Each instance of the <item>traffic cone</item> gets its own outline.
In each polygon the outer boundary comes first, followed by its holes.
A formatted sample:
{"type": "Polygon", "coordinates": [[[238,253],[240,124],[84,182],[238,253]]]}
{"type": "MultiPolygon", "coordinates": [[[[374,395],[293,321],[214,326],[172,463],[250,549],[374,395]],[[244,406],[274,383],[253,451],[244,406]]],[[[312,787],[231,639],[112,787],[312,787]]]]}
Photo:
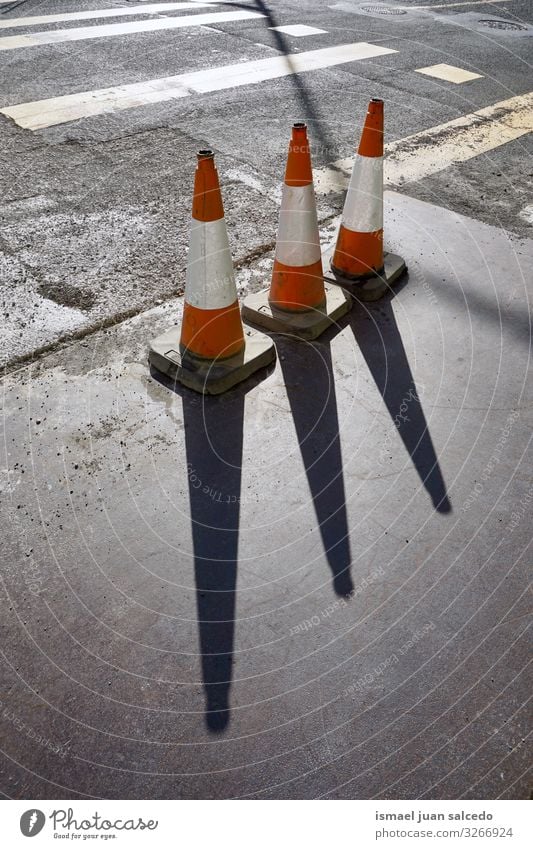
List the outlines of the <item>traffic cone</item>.
{"type": "Polygon", "coordinates": [[[407,268],[402,258],[383,251],[383,152],[384,120],[383,101],[373,97],[369,105],[344,205],[339,233],[331,260],[331,269],[335,277],[335,281],[363,300],[374,300],[386,292],[390,286],[407,268]]]}
{"type": "Polygon", "coordinates": [[[264,327],[272,331],[290,333],[308,339],[316,338],[350,309],[350,302],[333,287],[325,286],[312,173],[310,150],[305,123],[299,122],[293,125],[284,180],[274,263],[270,289],[247,297],[244,302],[242,311],[245,321],[264,327]]]}
{"type": "Polygon", "coordinates": [[[218,177],[213,150],[199,150],[194,183],[193,203],[181,333],[175,326],[152,342],[148,360],[157,370],[172,377],[189,388],[204,394],[220,394],[276,359],[273,341],[263,333],[243,329],[218,177]]]}

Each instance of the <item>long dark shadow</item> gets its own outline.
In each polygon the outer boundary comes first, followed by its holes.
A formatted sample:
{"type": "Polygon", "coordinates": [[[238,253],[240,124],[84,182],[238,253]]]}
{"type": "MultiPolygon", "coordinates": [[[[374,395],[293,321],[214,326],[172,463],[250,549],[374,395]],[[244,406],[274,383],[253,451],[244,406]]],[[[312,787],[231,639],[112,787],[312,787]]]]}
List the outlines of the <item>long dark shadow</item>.
{"type": "Polygon", "coordinates": [[[325,552],[332,573],[335,592],[342,597],[348,595],[354,590],[350,572],[351,556],[345,494],[344,479],[334,378],[329,340],[310,343],[279,337],[277,341],[278,354],[304,465],[325,552]]]}
{"type": "Polygon", "coordinates": [[[203,679],[206,698],[206,724],[212,732],[223,732],[230,719],[229,696],[232,678],[241,481],[244,405],[246,396],[238,390],[217,398],[204,398],[191,392],[182,391],[186,455],[191,516],[198,620],[203,679]]]}
{"type": "Polygon", "coordinates": [[[408,453],[437,511],[447,513],[451,511],[451,506],[414,379],[394,314],[390,297],[367,309],[355,307],[349,315],[349,324],[378,389],[408,453]]]}

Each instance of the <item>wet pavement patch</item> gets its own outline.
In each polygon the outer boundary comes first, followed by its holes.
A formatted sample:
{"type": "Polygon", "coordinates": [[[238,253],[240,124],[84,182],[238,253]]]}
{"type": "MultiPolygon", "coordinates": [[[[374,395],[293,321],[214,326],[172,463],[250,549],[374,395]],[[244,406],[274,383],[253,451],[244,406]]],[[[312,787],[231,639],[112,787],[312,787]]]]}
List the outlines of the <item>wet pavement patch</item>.
{"type": "Polygon", "coordinates": [[[85,312],[90,311],[94,306],[96,302],[96,296],[91,292],[80,288],[72,284],[60,282],[48,282],[40,284],[37,288],[38,293],[44,297],[60,305],[81,310],[85,312]]]}

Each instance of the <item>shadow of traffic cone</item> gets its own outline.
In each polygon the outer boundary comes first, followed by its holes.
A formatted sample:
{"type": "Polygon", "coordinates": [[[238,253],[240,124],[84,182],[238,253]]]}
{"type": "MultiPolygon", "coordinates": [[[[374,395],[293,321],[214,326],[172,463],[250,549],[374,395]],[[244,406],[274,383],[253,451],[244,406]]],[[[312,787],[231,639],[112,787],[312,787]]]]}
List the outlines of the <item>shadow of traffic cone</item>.
{"type": "Polygon", "coordinates": [[[306,339],[315,339],[350,309],[350,303],[336,288],[324,285],[322,261],[309,145],[306,125],[300,122],[293,125],[285,174],[273,271],[270,289],[248,297],[244,300],[242,314],[246,321],[275,332],[290,333],[306,339]]]}
{"type": "Polygon", "coordinates": [[[269,336],[248,329],[245,334],[243,329],[217,171],[212,150],[200,150],[195,175],[192,213],[181,334],[175,326],[152,342],[149,354],[150,364],[159,371],[170,376],[187,387],[203,394],[220,394],[275,360],[275,348],[269,336]]]}
{"type": "MultiPolygon", "coordinates": [[[[402,258],[383,251],[383,150],[384,124],[383,100],[375,98],[370,101],[344,205],[339,232],[330,265],[336,282],[361,300],[374,300],[382,296],[407,268],[402,258]]],[[[326,251],[326,262],[332,254],[326,251]]]]}

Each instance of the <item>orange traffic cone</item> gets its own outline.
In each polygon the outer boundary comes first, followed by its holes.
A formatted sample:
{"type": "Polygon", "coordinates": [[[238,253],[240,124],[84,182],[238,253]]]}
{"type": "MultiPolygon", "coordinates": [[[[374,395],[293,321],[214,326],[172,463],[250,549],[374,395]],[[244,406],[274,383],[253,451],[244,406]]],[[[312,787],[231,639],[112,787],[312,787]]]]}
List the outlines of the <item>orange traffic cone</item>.
{"type": "Polygon", "coordinates": [[[345,201],[339,234],[332,262],[332,269],[345,277],[358,279],[367,276],[372,276],[383,271],[383,101],[374,99],[370,102],[345,201]]]}
{"type": "Polygon", "coordinates": [[[259,325],[276,332],[289,332],[307,339],[314,339],[350,309],[350,303],[334,289],[324,284],[322,261],[309,145],[305,123],[300,122],[293,124],[284,181],[273,271],[270,289],[246,298],[243,305],[243,318],[250,323],[259,325]]]}
{"type": "Polygon", "coordinates": [[[273,273],[268,301],[276,307],[291,312],[301,312],[323,307],[325,300],[325,295],[319,233],[313,183],[311,160],[306,125],[302,123],[294,123],[292,131],[284,180],[273,273]]]}
{"type": "Polygon", "coordinates": [[[217,171],[212,150],[200,150],[195,174],[192,215],[181,334],[175,327],[156,339],[150,347],[149,362],[159,371],[169,375],[190,388],[205,394],[220,394],[275,359],[275,350],[272,340],[263,334],[251,330],[244,335],[217,171]]]}
{"type": "Polygon", "coordinates": [[[406,268],[402,258],[383,252],[383,148],[384,122],[383,101],[373,97],[369,105],[344,205],[339,232],[330,267],[338,282],[351,292],[360,296],[365,300],[372,300],[381,296],[406,268]]]}
{"type": "Polygon", "coordinates": [[[241,352],[245,345],[232,262],[217,171],[212,151],[203,150],[198,153],[198,164],[195,172],[193,202],[180,348],[182,355],[207,359],[225,358],[241,352]]]}

